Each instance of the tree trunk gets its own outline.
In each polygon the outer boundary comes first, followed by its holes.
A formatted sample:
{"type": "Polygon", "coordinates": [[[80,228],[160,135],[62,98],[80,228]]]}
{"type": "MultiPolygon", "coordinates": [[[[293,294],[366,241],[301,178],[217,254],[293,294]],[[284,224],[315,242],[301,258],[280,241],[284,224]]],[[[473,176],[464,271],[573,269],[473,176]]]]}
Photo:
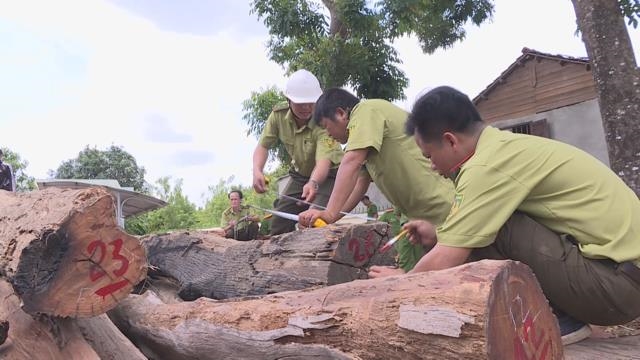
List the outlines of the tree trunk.
{"type": "Polygon", "coordinates": [[[275,236],[268,240],[259,240],[242,242],[224,238],[205,232],[186,232],[147,237],[140,240],[147,251],[153,275],[160,273],[176,279],[180,285],[179,296],[185,300],[192,300],[202,296],[217,299],[267,294],[318,286],[325,286],[365,278],[369,265],[390,265],[394,263],[394,250],[380,255],[378,249],[388,238],[389,227],[385,222],[348,226],[329,226],[299,231],[275,236]]]}
{"type": "Polygon", "coordinates": [[[111,321],[106,314],[102,314],[96,317],[85,319],[77,319],[77,324],[85,340],[90,344],[101,360],[147,360],[147,358],[120,331],[111,321]]]}
{"type": "Polygon", "coordinates": [[[459,359],[463,358],[520,359],[562,359],[562,348],[558,326],[531,270],[520,262],[484,260],[441,271],[353,282],[316,289],[273,294],[258,299],[218,301],[202,298],[192,302],[164,304],[149,292],[142,296],[132,295],[109,313],[114,323],[138,345],[171,359],[386,359],[459,359]]]}
{"type": "Polygon", "coordinates": [[[103,313],[115,306],[119,300],[127,296],[133,287],[146,276],[146,256],[137,239],[127,234],[117,227],[113,200],[110,194],[101,188],[93,188],[78,190],[53,188],[44,190],[17,194],[0,191],[0,274],[10,282],[23,303],[22,309],[29,314],[43,314],[67,317],[89,317],[103,313]]]}
{"type": "Polygon", "coordinates": [[[7,360],[42,359],[53,360],[100,360],[100,358],[85,340],[73,319],[55,319],[48,317],[41,317],[35,319],[20,309],[21,301],[14,292],[10,284],[0,279],[0,319],[6,319],[10,325],[7,339],[4,344],[0,345],[0,359],[7,360]]]}
{"type": "Polygon", "coordinates": [[[598,99],[608,147],[609,159],[612,170],[619,175],[636,194],[640,195],[640,144],[637,140],[640,129],[640,73],[635,60],[630,39],[618,1],[606,0],[572,0],[574,7],[580,32],[593,68],[593,73],[598,95],[598,99]]]}

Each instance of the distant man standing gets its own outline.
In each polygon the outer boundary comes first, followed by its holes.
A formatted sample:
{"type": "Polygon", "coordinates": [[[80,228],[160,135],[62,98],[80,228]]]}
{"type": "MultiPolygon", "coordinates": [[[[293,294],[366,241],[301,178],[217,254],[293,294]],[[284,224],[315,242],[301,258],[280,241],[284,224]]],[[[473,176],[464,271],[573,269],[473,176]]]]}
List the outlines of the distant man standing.
{"type": "Polygon", "coordinates": [[[225,238],[231,238],[242,241],[253,240],[257,238],[259,230],[259,224],[260,218],[252,213],[249,206],[242,205],[243,193],[239,190],[234,190],[228,193],[228,196],[231,206],[224,211],[222,215],[221,223],[224,227],[223,229],[225,238]]]}
{"type": "Polygon", "coordinates": [[[0,148],[0,189],[3,190],[14,192],[16,189],[15,177],[11,165],[3,162],[4,153],[0,148]]]}
{"type": "MultiPolygon", "coordinates": [[[[309,208],[308,206],[290,199],[297,198],[325,206],[332,191],[338,164],[339,164],[343,154],[339,144],[328,135],[326,131],[310,121],[312,116],[315,102],[322,93],[318,79],[309,71],[302,69],[293,73],[288,80],[284,94],[288,101],[276,106],[268,118],[253,156],[253,186],[256,192],[263,193],[267,190],[263,170],[268,157],[268,149],[273,148],[278,141],[282,142],[291,159],[290,180],[283,192],[287,197],[280,198],[275,210],[288,213],[297,214],[309,208]]],[[[273,215],[270,234],[275,235],[295,230],[295,222],[273,215]]]]}
{"type": "Polygon", "coordinates": [[[377,205],[370,200],[369,196],[365,195],[362,198],[361,202],[367,207],[367,216],[369,221],[372,221],[369,219],[378,219],[378,209],[377,205]]]}

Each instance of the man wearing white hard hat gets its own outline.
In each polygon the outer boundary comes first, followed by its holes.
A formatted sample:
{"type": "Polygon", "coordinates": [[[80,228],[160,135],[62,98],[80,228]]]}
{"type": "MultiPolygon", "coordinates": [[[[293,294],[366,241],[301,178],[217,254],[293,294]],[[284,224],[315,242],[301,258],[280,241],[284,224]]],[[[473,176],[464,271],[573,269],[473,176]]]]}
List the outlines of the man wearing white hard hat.
{"type": "MultiPolygon", "coordinates": [[[[291,159],[290,180],[283,192],[287,197],[280,198],[276,210],[296,214],[306,210],[308,206],[290,199],[297,198],[323,206],[327,204],[335,179],[335,175],[343,153],[339,144],[329,136],[327,132],[311,121],[315,102],[322,93],[318,79],[309,71],[302,69],[293,73],[288,80],[284,94],[288,101],[275,106],[268,118],[253,156],[253,187],[259,193],[263,193],[267,190],[263,170],[268,157],[268,149],[273,148],[278,141],[282,142],[291,159]]],[[[295,230],[295,221],[273,216],[270,235],[275,235],[295,230]]]]}

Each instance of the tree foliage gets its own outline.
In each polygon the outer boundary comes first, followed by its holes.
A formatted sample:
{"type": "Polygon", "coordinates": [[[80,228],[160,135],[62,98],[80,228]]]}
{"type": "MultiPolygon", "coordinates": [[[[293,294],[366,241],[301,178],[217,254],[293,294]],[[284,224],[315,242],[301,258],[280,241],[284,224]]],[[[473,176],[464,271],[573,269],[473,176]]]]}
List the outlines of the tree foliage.
{"type": "Polygon", "coordinates": [[[304,67],[317,75],[324,87],[349,86],[354,89],[359,97],[393,100],[403,99],[408,80],[398,66],[401,62],[392,43],[395,39],[407,35],[414,35],[419,39],[423,52],[431,53],[440,48],[447,48],[466,37],[464,26],[469,20],[478,25],[490,18],[493,12],[493,1],[489,0],[325,0],[321,2],[309,0],[253,0],[252,12],[262,19],[269,30],[271,36],[267,46],[272,60],[285,67],[290,72],[304,67]]]}
{"type": "Polygon", "coordinates": [[[11,165],[16,181],[16,191],[28,191],[35,190],[37,187],[34,177],[28,175],[25,171],[28,166],[28,161],[22,159],[18,153],[14,152],[8,148],[4,147],[2,148],[3,156],[3,161],[11,165]]]}
{"type": "Polygon", "coordinates": [[[157,180],[151,191],[154,196],[167,202],[165,207],[134,217],[127,219],[125,223],[125,228],[128,232],[139,235],[162,232],[179,229],[192,229],[198,227],[197,213],[197,209],[195,205],[189,201],[182,191],[182,179],[175,180],[172,186],[170,177],[163,177],[157,180]]]}
{"type": "Polygon", "coordinates": [[[636,28],[637,28],[640,17],[640,0],[618,0],[618,1],[622,15],[627,18],[627,24],[636,28]]]}
{"type": "MultiPolygon", "coordinates": [[[[282,92],[274,86],[258,91],[253,91],[249,99],[243,101],[242,106],[244,113],[242,117],[249,127],[247,131],[247,135],[253,135],[257,138],[259,138],[265,123],[274,106],[286,100],[282,92]]],[[[283,164],[288,164],[290,161],[290,157],[282,143],[279,140],[276,147],[270,150],[270,155],[272,159],[278,159],[283,164]]]]}
{"type": "Polygon", "coordinates": [[[54,172],[50,172],[51,177],[59,179],[116,179],[122,187],[133,187],[135,191],[142,192],[146,192],[144,176],[146,171],[143,167],[139,167],[134,157],[119,146],[112,145],[106,150],[100,150],[87,146],[84,150],[79,153],[77,158],[64,161],[54,172]]]}

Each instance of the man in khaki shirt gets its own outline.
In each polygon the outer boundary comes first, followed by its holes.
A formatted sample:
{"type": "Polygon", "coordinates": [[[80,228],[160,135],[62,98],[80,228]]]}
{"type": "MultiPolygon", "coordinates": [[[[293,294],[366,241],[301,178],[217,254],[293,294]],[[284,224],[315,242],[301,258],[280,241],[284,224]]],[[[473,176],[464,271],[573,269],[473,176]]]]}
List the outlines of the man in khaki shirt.
{"type": "MultiPolygon", "coordinates": [[[[335,186],[325,211],[309,210],[300,214],[302,226],[314,222],[318,217],[329,223],[333,223],[341,217],[340,211],[351,211],[363,197],[372,180],[387,199],[403,213],[412,218],[428,220],[437,224],[443,221],[449,212],[453,198],[453,183],[432,170],[430,161],[423,157],[414,140],[405,133],[404,127],[408,113],[388,101],[379,99],[361,100],[344,89],[335,88],[325,91],[316,104],[314,119],[334,138],[345,145],[345,154],[339,168],[335,186]]],[[[411,269],[416,262],[415,258],[405,269],[411,269]]],[[[389,269],[385,270],[403,273],[404,269],[389,269]]],[[[399,259],[404,265],[409,259],[399,259]]]]}
{"type": "MultiPolygon", "coordinates": [[[[275,210],[295,214],[308,209],[307,205],[291,200],[291,198],[303,199],[324,206],[327,202],[335,180],[335,172],[343,154],[339,144],[330,137],[325,130],[317,126],[311,119],[315,102],[322,92],[317,78],[304,68],[293,73],[287,82],[285,93],[288,101],[275,107],[268,118],[253,156],[253,187],[259,194],[267,190],[263,171],[268,155],[268,149],[274,147],[278,140],[282,142],[291,158],[290,180],[283,192],[287,197],[281,197],[275,210]]],[[[271,225],[271,236],[295,230],[295,222],[274,216],[271,225]]]]}
{"type": "Polygon", "coordinates": [[[228,195],[230,206],[222,213],[221,222],[222,229],[220,229],[219,235],[241,241],[254,240],[257,238],[259,230],[258,222],[261,221],[259,217],[253,213],[250,207],[242,204],[243,194],[241,190],[231,190],[228,195]]]}
{"type": "Polygon", "coordinates": [[[563,343],[568,344],[585,338],[591,332],[587,324],[619,325],[640,317],[640,202],[636,194],[608,167],[590,155],[572,146],[550,139],[498,130],[485,124],[467,96],[450,87],[438,87],[417,100],[407,122],[406,132],[413,135],[422,152],[442,175],[453,177],[456,191],[451,211],[445,221],[438,226],[426,221],[412,221],[405,225],[413,241],[434,247],[418,263],[411,272],[420,272],[444,269],[481,259],[510,259],[523,262],[532,269],[558,320],[563,343]]]}

